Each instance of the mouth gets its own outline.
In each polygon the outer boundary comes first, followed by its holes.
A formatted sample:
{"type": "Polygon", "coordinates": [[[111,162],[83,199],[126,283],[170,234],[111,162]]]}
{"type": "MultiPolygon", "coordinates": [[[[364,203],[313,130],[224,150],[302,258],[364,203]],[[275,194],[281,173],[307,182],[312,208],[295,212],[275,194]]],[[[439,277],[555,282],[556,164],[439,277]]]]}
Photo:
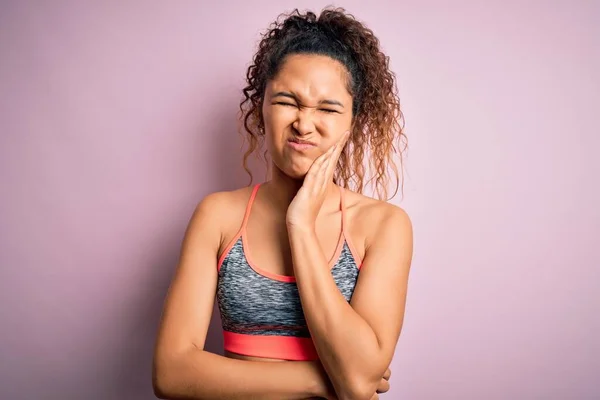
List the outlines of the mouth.
{"type": "Polygon", "coordinates": [[[317,146],[314,142],[299,139],[295,138],[292,138],[287,140],[289,141],[287,142],[288,146],[295,150],[300,151],[304,151],[317,146]]]}

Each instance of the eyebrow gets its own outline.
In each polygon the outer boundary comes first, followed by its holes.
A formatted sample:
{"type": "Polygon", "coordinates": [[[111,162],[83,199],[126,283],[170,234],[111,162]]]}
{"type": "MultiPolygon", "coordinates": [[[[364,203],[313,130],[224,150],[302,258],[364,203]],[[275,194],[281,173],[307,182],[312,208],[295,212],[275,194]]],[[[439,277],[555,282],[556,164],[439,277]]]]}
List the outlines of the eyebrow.
{"type": "MultiPolygon", "coordinates": [[[[285,97],[290,98],[296,101],[297,101],[297,97],[293,94],[288,92],[276,92],[272,97],[272,98],[279,97],[285,97]]],[[[344,108],[344,105],[340,102],[336,100],[326,99],[323,100],[319,102],[322,104],[336,105],[341,107],[344,108]]]]}

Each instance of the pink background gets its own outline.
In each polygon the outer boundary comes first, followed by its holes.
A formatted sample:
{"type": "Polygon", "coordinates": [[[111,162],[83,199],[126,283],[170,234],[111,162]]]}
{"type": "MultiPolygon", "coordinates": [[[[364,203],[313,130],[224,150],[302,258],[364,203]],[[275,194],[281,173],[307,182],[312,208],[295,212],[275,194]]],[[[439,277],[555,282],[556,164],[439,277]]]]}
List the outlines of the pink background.
{"type": "MultiPolygon", "coordinates": [[[[319,9],[328,4],[320,1],[198,2],[130,1],[126,2],[22,1],[2,1],[0,12],[0,399],[151,399],[151,357],[160,308],[175,265],[184,229],[196,203],[207,193],[245,185],[235,117],[245,72],[259,35],[278,14],[294,7],[319,9]]],[[[404,199],[395,198],[412,216],[415,233],[415,251],[404,330],[395,354],[389,399],[600,399],[600,316],[600,251],[599,130],[593,114],[600,107],[600,6],[598,2],[430,2],[339,2],[376,31],[397,75],[410,143],[404,199]]],[[[209,350],[219,352],[221,342],[217,315],[209,336],[209,350]]]]}

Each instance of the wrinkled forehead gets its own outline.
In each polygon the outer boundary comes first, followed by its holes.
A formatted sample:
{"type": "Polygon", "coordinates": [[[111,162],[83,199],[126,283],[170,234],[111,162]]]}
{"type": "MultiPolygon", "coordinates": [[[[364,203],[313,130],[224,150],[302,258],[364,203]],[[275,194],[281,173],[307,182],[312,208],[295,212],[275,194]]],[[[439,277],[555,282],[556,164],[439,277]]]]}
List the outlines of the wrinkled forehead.
{"type": "Polygon", "coordinates": [[[351,96],[348,90],[348,74],[346,68],[338,61],[326,56],[316,55],[294,55],[286,57],[278,72],[268,83],[266,89],[266,94],[271,95],[278,92],[287,91],[292,93],[306,101],[319,101],[325,98],[338,97],[346,100],[351,96]]]}

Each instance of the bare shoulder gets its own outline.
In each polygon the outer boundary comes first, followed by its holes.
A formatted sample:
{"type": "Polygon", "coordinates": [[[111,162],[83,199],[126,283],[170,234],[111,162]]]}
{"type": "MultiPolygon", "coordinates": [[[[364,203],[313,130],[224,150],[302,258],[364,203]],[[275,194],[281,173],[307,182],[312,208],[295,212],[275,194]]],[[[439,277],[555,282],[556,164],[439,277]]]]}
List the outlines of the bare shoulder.
{"type": "Polygon", "coordinates": [[[394,204],[376,199],[354,192],[347,190],[347,208],[349,216],[351,228],[355,235],[362,240],[365,249],[383,236],[389,237],[390,235],[407,240],[412,241],[412,222],[407,212],[401,207],[394,204]]]}
{"type": "Polygon", "coordinates": [[[191,219],[189,227],[189,231],[199,231],[206,232],[209,228],[211,233],[219,236],[219,248],[222,248],[224,242],[228,241],[238,230],[242,222],[248,200],[252,191],[252,187],[244,187],[236,190],[214,192],[207,195],[198,203],[191,219]]]}
{"type": "Polygon", "coordinates": [[[200,201],[196,207],[196,211],[208,213],[219,219],[225,218],[232,213],[235,213],[240,211],[244,212],[247,201],[252,189],[251,187],[245,187],[235,190],[214,192],[207,195],[200,201]]]}

